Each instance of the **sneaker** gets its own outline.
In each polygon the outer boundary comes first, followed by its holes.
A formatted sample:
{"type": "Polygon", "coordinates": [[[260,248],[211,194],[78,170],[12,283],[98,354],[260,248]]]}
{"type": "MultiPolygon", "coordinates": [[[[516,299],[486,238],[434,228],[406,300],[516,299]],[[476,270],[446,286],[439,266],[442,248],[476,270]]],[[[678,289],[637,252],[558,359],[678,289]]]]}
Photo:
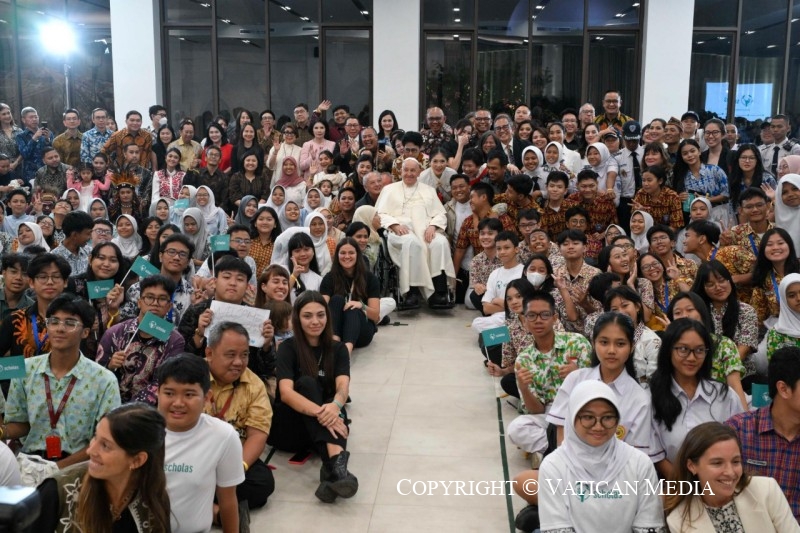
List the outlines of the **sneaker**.
{"type": "Polygon", "coordinates": [[[540,525],[538,506],[534,505],[529,505],[518,513],[515,519],[515,527],[520,530],[526,533],[532,533],[534,530],[539,529],[540,525]]]}

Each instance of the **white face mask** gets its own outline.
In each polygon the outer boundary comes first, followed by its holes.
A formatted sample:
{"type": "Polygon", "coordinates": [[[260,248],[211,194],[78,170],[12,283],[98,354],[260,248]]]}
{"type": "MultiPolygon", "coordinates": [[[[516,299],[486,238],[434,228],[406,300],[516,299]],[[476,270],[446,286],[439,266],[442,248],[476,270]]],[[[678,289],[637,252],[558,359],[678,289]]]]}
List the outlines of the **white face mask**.
{"type": "Polygon", "coordinates": [[[161,117],[159,120],[159,124],[162,126],[167,124],[168,122],[168,121],[167,117],[161,117]]]}
{"type": "Polygon", "coordinates": [[[538,287],[542,285],[546,279],[546,275],[542,274],[538,272],[528,272],[526,276],[528,280],[534,287],[538,287]]]}

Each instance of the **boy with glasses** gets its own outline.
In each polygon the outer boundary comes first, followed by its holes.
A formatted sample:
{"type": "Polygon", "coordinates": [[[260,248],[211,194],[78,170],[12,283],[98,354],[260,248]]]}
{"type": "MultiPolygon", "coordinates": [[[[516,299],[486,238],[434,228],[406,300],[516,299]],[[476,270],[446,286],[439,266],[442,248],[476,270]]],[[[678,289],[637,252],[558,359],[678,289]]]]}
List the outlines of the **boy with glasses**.
{"type": "Polygon", "coordinates": [[[89,303],[84,300],[64,295],[54,300],[47,308],[47,327],[49,331],[49,352],[32,358],[26,362],[26,376],[12,380],[5,412],[5,424],[0,427],[0,439],[15,439],[26,437],[21,451],[55,461],[60,469],[89,459],[86,451],[96,425],[105,414],[121,404],[116,380],[113,374],[81,354],[81,342],[89,335],[96,315],[89,303]]]}
{"type": "Polygon", "coordinates": [[[155,375],[157,368],[168,358],[178,355],[184,351],[185,341],[177,330],[173,328],[167,341],[162,341],[139,329],[139,325],[149,311],[160,318],[164,319],[172,306],[171,296],[176,288],[175,282],[161,275],[155,275],[143,279],[140,283],[140,296],[138,302],[139,314],[137,318],[125,320],[106,330],[100,342],[95,360],[102,366],[114,372],[119,382],[120,397],[123,403],[139,401],[156,406],[158,385],[155,375]]]}

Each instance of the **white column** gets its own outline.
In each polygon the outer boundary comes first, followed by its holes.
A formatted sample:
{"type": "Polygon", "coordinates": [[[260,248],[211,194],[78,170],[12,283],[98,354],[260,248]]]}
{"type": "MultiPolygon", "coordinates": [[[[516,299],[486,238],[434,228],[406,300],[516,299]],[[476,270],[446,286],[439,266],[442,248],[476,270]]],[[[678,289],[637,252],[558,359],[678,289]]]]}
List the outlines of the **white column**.
{"type": "Polygon", "coordinates": [[[417,130],[420,113],[420,63],[423,59],[421,55],[421,0],[374,0],[373,5],[373,123],[376,127],[379,114],[385,109],[390,109],[394,112],[401,127],[406,130],[417,130]]]}
{"type": "Polygon", "coordinates": [[[640,114],[639,118],[642,123],[648,122],[654,118],[668,119],[672,116],[679,116],[687,110],[689,94],[689,81],[691,64],[694,0],[647,0],[644,11],[645,15],[643,27],[643,54],[640,114]]]}
{"type": "Polygon", "coordinates": [[[163,101],[162,81],[160,19],[159,0],[110,0],[110,16],[112,40],[112,56],[115,105],[114,114],[119,126],[124,128],[124,119],[127,112],[134,109],[142,113],[144,126],[149,124],[148,107],[163,101]]]}

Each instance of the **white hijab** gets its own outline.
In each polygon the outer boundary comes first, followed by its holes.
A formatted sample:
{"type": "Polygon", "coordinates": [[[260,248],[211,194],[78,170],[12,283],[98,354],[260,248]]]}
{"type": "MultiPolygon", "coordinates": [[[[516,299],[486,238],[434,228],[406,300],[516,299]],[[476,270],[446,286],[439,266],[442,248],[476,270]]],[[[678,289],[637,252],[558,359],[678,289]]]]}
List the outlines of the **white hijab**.
{"type": "Polygon", "coordinates": [[[302,232],[308,234],[310,237],[310,230],[305,227],[291,227],[281,232],[279,236],[276,239],[273,248],[273,252],[270,262],[271,266],[276,264],[286,268],[289,263],[288,244],[290,239],[294,234],[302,232]]]}
{"type": "MultiPolygon", "coordinates": [[[[221,210],[215,203],[215,196],[212,190],[208,186],[202,185],[196,190],[205,189],[209,195],[209,201],[207,205],[202,207],[198,206],[198,208],[202,213],[206,224],[215,224],[217,221],[218,215],[221,210]]],[[[195,195],[195,205],[196,203],[196,193],[195,195]]]]}
{"type": "Polygon", "coordinates": [[[648,213],[641,210],[636,210],[631,214],[631,218],[637,213],[642,215],[644,219],[644,229],[642,233],[638,235],[634,234],[631,230],[631,237],[637,250],[638,250],[640,254],[646,253],[649,249],[649,243],[647,237],[647,232],[654,224],[654,218],[648,213]]]}
{"type": "Polygon", "coordinates": [[[288,220],[285,213],[287,205],[291,203],[297,206],[298,211],[301,211],[301,207],[299,203],[293,200],[287,199],[280,207],[278,211],[278,218],[282,229],[284,230],[288,228],[297,227],[302,227],[302,216],[299,216],[297,220],[293,222],[288,220]]]}
{"type": "Polygon", "coordinates": [[[540,162],[539,167],[546,166],[552,169],[558,170],[561,162],[564,162],[565,156],[563,145],[554,141],[552,141],[547,143],[545,147],[544,154],[540,162]],[[547,150],[551,145],[555,146],[559,152],[558,161],[552,164],[546,161],[546,154],[547,150]]]}
{"type": "Polygon", "coordinates": [[[589,445],[579,438],[575,430],[576,416],[585,405],[594,400],[601,399],[606,400],[614,406],[619,416],[620,412],[619,400],[609,386],[600,381],[590,380],[579,383],[569,396],[568,416],[564,426],[564,441],[559,449],[565,454],[568,472],[571,478],[569,481],[586,480],[613,482],[633,455],[634,448],[613,436],[605,443],[597,447],[589,445]]]}
{"type": "Polygon", "coordinates": [[[266,204],[268,206],[274,209],[279,214],[281,210],[285,205],[288,200],[286,197],[286,192],[285,187],[280,185],[276,185],[271,189],[270,196],[266,204]],[[284,202],[280,205],[275,204],[272,198],[272,194],[276,188],[280,188],[284,193],[284,202]]]}
{"type": "Polygon", "coordinates": [[[138,225],[134,217],[126,214],[121,214],[115,223],[115,227],[121,218],[125,218],[132,224],[133,230],[133,236],[126,238],[121,237],[117,231],[117,237],[114,237],[111,241],[119,247],[124,257],[129,258],[136,258],[140,253],[142,245],[142,241],[141,237],[138,233],[138,225]]]}
{"type": "Polygon", "coordinates": [[[315,253],[320,273],[323,276],[331,269],[332,265],[331,253],[327,246],[328,230],[326,219],[321,213],[315,211],[307,215],[304,226],[309,229],[308,233],[311,237],[315,249],[315,253]],[[310,223],[314,218],[318,218],[324,223],[325,231],[321,237],[315,238],[310,230],[310,223]]]}
{"type": "MultiPolygon", "coordinates": [[[[105,211],[105,216],[101,218],[107,219],[109,218],[108,209],[107,205],[106,205],[105,201],[100,198],[93,198],[89,204],[88,203],[88,207],[87,211],[91,216],[91,211],[92,207],[96,202],[100,202],[102,204],[105,211]]],[[[97,217],[92,217],[95,218],[97,217]]]]}
{"type": "Polygon", "coordinates": [[[24,253],[26,248],[33,246],[39,246],[45,249],[46,253],[50,251],[50,248],[46,241],[44,240],[43,233],[40,226],[34,222],[29,222],[21,222],[18,226],[25,226],[33,232],[34,236],[34,240],[31,244],[27,245],[23,245],[18,249],[18,253],[24,253]]]}
{"type": "Polygon", "coordinates": [[[779,286],[780,304],[780,309],[777,323],[775,324],[774,329],[779,333],[793,337],[800,337],[800,314],[790,308],[787,301],[786,294],[790,285],[800,283],[800,274],[795,273],[785,275],[779,286]]]}
{"type": "Polygon", "coordinates": [[[800,207],[792,207],[788,206],[783,202],[782,195],[782,187],[783,183],[789,183],[800,189],[800,174],[787,174],[780,179],[775,195],[775,225],[787,231],[791,237],[795,240],[795,252],[800,258],[800,207]]]}
{"type": "Polygon", "coordinates": [[[207,235],[207,228],[204,222],[202,211],[196,207],[187,208],[180,219],[180,224],[181,230],[194,245],[195,249],[193,257],[195,259],[204,259],[204,253],[208,238],[207,235]],[[188,217],[190,217],[196,221],[199,230],[193,235],[186,233],[184,227],[184,220],[188,217]]]}

